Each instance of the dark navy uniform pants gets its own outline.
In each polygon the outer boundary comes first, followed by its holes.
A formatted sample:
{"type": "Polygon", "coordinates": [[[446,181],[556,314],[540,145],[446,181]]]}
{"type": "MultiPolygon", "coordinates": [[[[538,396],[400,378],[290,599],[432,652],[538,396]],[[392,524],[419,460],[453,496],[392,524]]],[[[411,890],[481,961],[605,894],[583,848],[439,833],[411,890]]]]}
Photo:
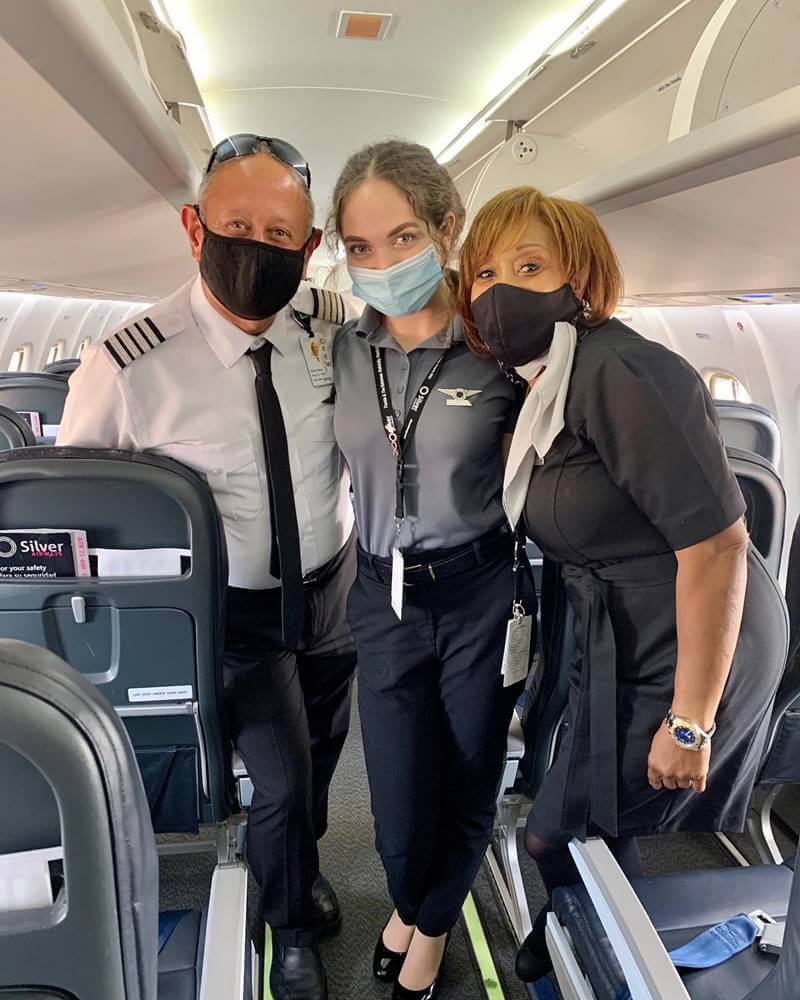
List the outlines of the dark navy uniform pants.
{"type": "MultiPolygon", "coordinates": [[[[406,587],[403,619],[399,622],[390,605],[390,563],[359,551],[357,578],[348,600],[348,615],[358,651],[358,697],[378,851],[382,858],[392,898],[402,921],[433,937],[453,928],[485,853],[491,835],[511,716],[522,684],[504,688],[500,672],[507,624],[511,613],[513,590],[513,543],[510,535],[494,540],[479,557],[472,546],[426,554],[434,569],[468,550],[473,552],[472,564],[455,574],[434,579],[429,570],[405,574],[418,582],[406,587]]],[[[522,589],[526,610],[535,609],[535,594],[526,575],[522,589]]],[[[406,555],[406,567],[416,560],[406,555]]]]}
{"type": "Polygon", "coordinates": [[[355,544],[353,538],[322,572],[320,584],[306,589],[304,649],[299,652],[286,650],[281,637],[281,591],[228,588],[224,676],[226,701],[233,740],[253,781],[254,793],[248,817],[247,861],[260,889],[261,913],[278,940],[289,945],[308,945],[314,940],[311,888],[320,870],[317,843],[327,828],[328,789],[348,731],[352,684],[356,657],[345,614],[346,597],[355,573],[355,544]]]}

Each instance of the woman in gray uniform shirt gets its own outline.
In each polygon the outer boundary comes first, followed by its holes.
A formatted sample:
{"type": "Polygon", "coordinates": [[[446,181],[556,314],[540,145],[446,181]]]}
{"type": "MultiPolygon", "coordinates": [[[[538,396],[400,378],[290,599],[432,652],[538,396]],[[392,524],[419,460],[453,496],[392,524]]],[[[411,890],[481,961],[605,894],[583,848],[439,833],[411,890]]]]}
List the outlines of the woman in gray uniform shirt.
{"type": "Polygon", "coordinates": [[[496,363],[475,357],[467,348],[459,319],[454,319],[454,281],[442,269],[464,223],[464,209],[450,177],[424,146],[390,140],[361,150],[350,158],[336,184],[331,224],[344,245],[355,294],[369,303],[361,319],[342,328],[335,345],[336,435],[352,476],[359,542],[358,574],[347,605],[358,654],[359,705],[378,846],[395,908],[377,943],[373,971],[378,980],[395,981],[394,998],[435,998],[447,936],[456,921],[490,839],[510,717],[530,660],[525,633],[535,619],[535,596],[525,564],[515,567],[515,543],[502,510],[503,447],[510,439],[519,405],[514,389],[496,363]],[[522,636],[522,652],[503,661],[509,620],[512,633],[522,636]]]}

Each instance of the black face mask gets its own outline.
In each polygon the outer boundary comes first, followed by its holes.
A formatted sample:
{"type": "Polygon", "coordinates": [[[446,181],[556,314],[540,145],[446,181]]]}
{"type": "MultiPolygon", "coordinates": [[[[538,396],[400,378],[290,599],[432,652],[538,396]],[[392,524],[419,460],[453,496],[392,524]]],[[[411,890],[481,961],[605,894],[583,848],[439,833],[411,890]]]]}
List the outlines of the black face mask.
{"type": "Polygon", "coordinates": [[[302,277],[308,240],[298,251],[254,240],[222,236],[209,230],[202,221],[204,237],[201,249],[200,272],[208,288],[220,303],[233,314],[246,320],[262,320],[274,315],[287,305],[298,289],[302,277]]]}
{"type": "Polygon", "coordinates": [[[573,322],[582,311],[583,305],[575,295],[570,285],[566,283],[555,291],[541,292],[505,284],[495,284],[471,303],[472,314],[481,337],[494,356],[505,365],[516,368],[525,365],[544,354],[552,343],[556,321],[573,322]]]}

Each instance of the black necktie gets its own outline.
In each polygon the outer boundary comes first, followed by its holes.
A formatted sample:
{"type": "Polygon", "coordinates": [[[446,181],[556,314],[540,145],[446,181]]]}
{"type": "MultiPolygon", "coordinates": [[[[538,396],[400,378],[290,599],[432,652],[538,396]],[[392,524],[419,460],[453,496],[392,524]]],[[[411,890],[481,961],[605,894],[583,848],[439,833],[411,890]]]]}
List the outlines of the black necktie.
{"type": "Polygon", "coordinates": [[[281,580],[283,640],[288,648],[295,649],[299,646],[303,631],[305,605],[299,535],[285,425],[279,400],[273,384],[271,368],[272,343],[265,341],[263,345],[250,353],[256,372],[255,384],[266,457],[272,536],[270,574],[281,580]]]}

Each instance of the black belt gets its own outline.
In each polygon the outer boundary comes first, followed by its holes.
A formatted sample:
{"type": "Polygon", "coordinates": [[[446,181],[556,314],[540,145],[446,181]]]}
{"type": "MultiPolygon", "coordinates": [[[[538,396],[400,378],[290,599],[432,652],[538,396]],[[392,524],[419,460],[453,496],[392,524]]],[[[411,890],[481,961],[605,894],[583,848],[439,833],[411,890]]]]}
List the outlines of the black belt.
{"type": "Polygon", "coordinates": [[[617,782],[618,771],[617,748],[617,650],[613,624],[609,611],[611,590],[650,585],[661,580],[675,578],[675,557],[671,552],[661,555],[626,561],[604,567],[562,565],[564,578],[577,584],[581,594],[581,644],[582,660],[579,692],[567,779],[564,784],[561,824],[564,830],[582,839],[587,837],[587,826],[597,827],[612,837],[617,835],[618,815],[617,782]]]}
{"type": "MultiPolygon", "coordinates": [[[[508,550],[513,542],[513,533],[504,525],[487,533],[470,543],[456,547],[415,553],[411,551],[405,553],[404,586],[413,586],[422,583],[438,582],[485,563],[490,559],[508,550]]],[[[381,582],[390,584],[392,575],[392,559],[373,555],[358,546],[358,565],[370,567],[381,582]]]]}

